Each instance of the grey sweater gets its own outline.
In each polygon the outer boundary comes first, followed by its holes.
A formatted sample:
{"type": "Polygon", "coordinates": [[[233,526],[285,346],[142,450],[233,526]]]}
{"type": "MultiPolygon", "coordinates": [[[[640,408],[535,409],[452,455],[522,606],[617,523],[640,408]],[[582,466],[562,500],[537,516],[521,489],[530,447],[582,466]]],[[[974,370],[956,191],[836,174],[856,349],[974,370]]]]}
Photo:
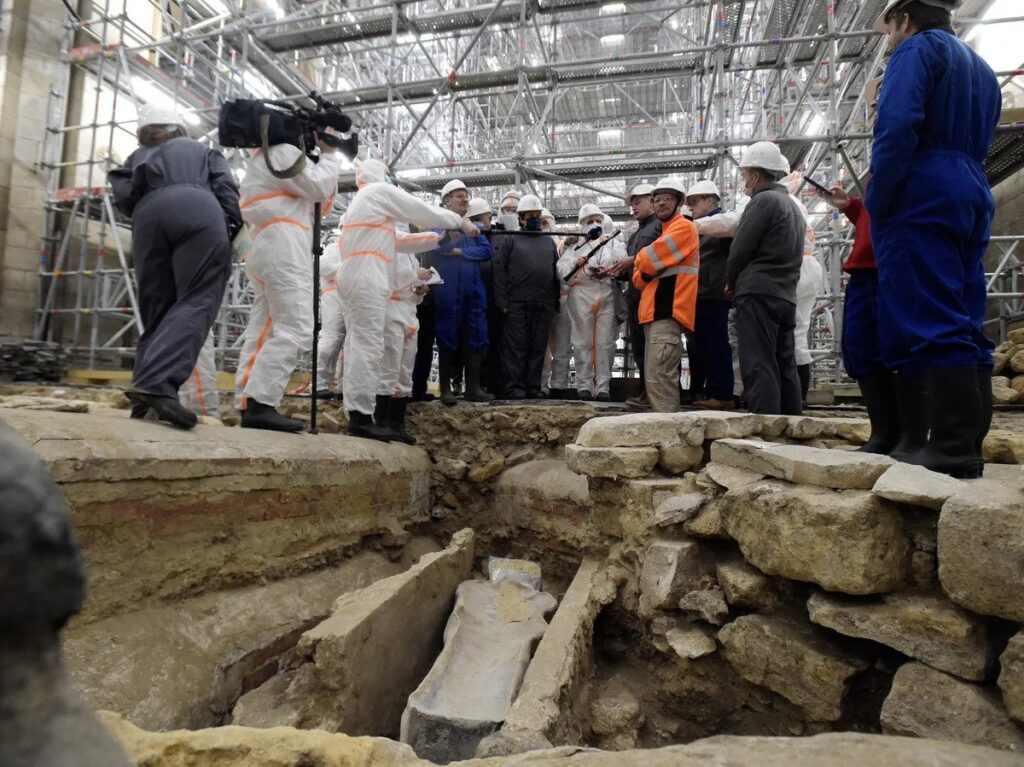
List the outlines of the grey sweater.
{"type": "Polygon", "coordinates": [[[776,183],[755,193],[746,207],[740,220],[729,253],[726,270],[728,284],[732,286],[736,296],[751,294],[774,296],[796,304],[796,290],[802,263],[806,223],[801,212],[791,199],[785,187],[776,183]]]}

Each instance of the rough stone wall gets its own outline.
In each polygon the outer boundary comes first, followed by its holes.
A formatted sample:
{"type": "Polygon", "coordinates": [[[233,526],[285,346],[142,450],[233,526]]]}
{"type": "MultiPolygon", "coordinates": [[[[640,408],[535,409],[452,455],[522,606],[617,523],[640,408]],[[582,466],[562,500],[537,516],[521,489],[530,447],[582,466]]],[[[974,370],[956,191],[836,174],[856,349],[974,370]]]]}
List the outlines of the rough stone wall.
{"type": "Polygon", "coordinates": [[[620,635],[604,638],[608,660],[595,679],[592,731],[597,742],[668,742],[718,732],[792,734],[857,729],[983,744],[1011,751],[1024,751],[1020,649],[1024,634],[1024,496],[1019,471],[989,466],[986,479],[965,483],[877,456],[770,441],[845,429],[848,425],[820,420],[762,418],[724,414],[635,415],[590,421],[579,434],[569,465],[590,474],[590,534],[619,540],[609,553],[628,576],[609,617],[620,635]],[[677,477],[654,469],[646,450],[662,454],[674,444],[692,439],[695,430],[704,431],[705,457],[677,477]],[[640,716],[622,716],[619,730],[605,726],[608,706],[601,699],[623,700],[623,688],[640,703],[640,716]],[[627,648],[640,638],[652,648],[640,654],[627,648]]]}

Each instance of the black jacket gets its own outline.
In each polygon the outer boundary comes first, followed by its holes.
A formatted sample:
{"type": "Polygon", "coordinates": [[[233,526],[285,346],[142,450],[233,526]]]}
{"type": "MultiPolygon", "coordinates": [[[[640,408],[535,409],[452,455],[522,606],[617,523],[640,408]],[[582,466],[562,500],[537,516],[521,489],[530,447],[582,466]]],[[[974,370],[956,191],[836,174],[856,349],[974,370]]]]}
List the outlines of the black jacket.
{"type": "Polygon", "coordinates": [[[136,206],[147,193],[170,186],[189,185],[208,189],[215,195],[227,221],[229,232],[233,236],[242,225],[242,216],[239,207],[239,190],[226,159],[221,153],[189,138],[176,138],[159,145],[142,147],[130,154],[123,166],[108,172],[108,180],[112,187],[115,204],[120,211],[131,216],[136,206]]]}
{"type": "MultiPolygon", "coordinates": [[[[721,238],[705,235],[700,238],[700,257],[698,291],[698,299],[726,300],[724,292],[726,284],[726,268],[732,242],[732,238],[721,238]]],[[[714,215],[722,211],[718,209],[708,215],[714,215]]]]}
{"type": "Polygon", "coordinates": [[[557,312],[560,292],[555,266],[558,256],[554,240],[548,236],[527,237],[523,236],[502,236],[495,246],[493,273],[494,302],[500,310],[506,310],[514,303],[526,302],[540,304],[557,312]]]}
{"type": "MultiPolygon", "coordinates": [[[[651,244],[661,235],[662,226],[660,220],[653,214],[639,223],[639,227],[628,239],[626,248],[627,254],[630,258],[634,258],[639,251],[651,244]]],[[[631,280],[631,275],[623,279],[631,280]]]]}
{"type": "Polygon", "coordinates": [[[736,296],[751,294],[774,296],[796,304],[796,290],[802,263],[806,225],[801,211],[791,199],[785,187],[777,183],[755,192],[742,215],[729,252],[726,277],[728,284],[732,285],[736,296]]]}

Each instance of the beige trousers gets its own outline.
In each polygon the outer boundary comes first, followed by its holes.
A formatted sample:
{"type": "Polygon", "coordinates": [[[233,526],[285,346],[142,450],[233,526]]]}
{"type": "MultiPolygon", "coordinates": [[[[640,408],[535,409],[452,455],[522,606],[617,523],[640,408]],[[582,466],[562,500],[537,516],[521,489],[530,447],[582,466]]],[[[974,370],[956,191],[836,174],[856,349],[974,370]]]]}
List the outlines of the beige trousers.
{"type": "Polygon", "coordinates": [[[677,412],[680,407],[679,385],[682,350],[682,327],[673,319],[663,319],[644,325],[645,339],[645,380],[647,395],[655,412],[677,412]]]}

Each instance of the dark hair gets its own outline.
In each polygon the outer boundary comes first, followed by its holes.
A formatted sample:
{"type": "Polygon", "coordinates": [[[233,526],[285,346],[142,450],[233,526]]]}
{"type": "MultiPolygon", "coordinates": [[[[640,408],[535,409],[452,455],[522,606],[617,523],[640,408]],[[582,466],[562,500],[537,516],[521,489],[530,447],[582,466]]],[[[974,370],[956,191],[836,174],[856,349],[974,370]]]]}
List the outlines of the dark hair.
{"type": "Polygon", "coordinates": [[[185,136],[185,133],[180,126],[174,125],[147,125],[139,128],[137,132],[137,136],[140,146],[151,146],[161,144],[171,139],[185,136]]]}
{"type": "Polygon", "coordinates": [[[898,25],[902,25],[902,17],[909,17],[913,25],[920,31],[936,28],[944,28],[952,30],[952,22],[951,13],[949,9],[926,4],[917,0],[912,0],[893,11],[888,16],[887,21],[895,19],[898,25]]]}

